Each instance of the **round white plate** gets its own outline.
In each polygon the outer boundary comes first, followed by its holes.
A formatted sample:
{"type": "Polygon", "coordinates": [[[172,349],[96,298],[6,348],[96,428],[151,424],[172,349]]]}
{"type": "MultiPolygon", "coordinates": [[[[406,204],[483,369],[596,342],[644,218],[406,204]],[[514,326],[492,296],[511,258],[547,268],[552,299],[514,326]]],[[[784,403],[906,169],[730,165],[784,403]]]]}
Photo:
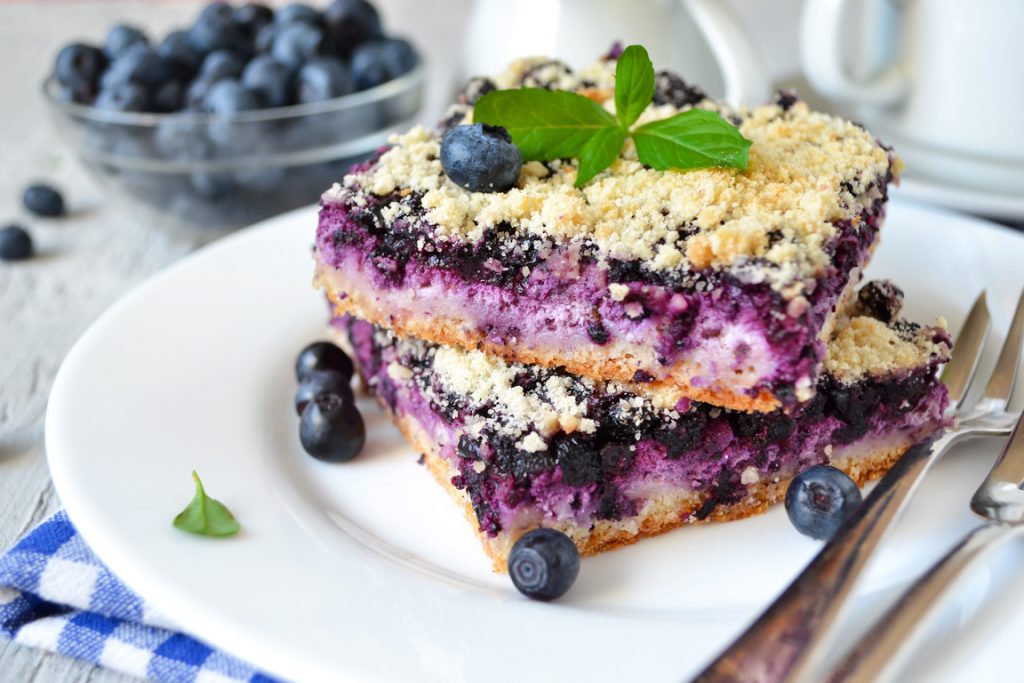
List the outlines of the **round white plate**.
{"type": "MultiPolygon", "coordinates": [[[[71,517],[95,552],[126,582],[191,633],[284,678],[296,680],[453,681],[635,680],[678,681],[697,670],[776,594],[820,546],[794,532],[779,508],[749,521],[684,528],[583,562],[579,581],[559,604],[536,604],[518,596],[504,576],[494,575],[461,511],[416,463],[416,456],[368,399],[360,404],[370,432],[366,451],[353,463],[329,466],[303,455],[292,405],[294,355],[324,332],[327,307],[311,286],[310,248],[317,214],[310,209],[290,214],[216,243],[155,277],[121,300],[96,322],[70,352],[53,386],[46,423],[46,441],[54,482],[71,517]],[[191,469],[200,473],[210,494],[228,504],[242,523],[242,533],[231,539],[213,541],[172,529],[171,519],[192,497],[191,469]]],[[[955,331],[978,290],[987,287],[999,337],[1021,285],[1024,239],[980,221],[896,203],[870,275],[895,277],[907,291],[907,311],[917,321],[946,315],[955,331]]],[[[968,497],[990,464],[996,448],[992,443],[963,448],[938,466],[866,579],[850,623],[857,629],[894,587],[920,570],[974,522],[967,510],[968,497]]],[[[977,575],[948,611],[948,627],[912,666],[920,680],[955,680],[966,667],[981,681],[1017,643],[986,623],[1024,630],[1020,610],[1024,581],[1002,570],[999,559],[977,575]],[[1015,595],[1009,607],[987,595],[1008,591],[1015,595]]]]}
{"type": "Polygon", "coordinates": [[[918,177],[909,172],[901,179],[898,187],[891,189],[891,196],[895,199],[905,198],[920,202],[936,205],[1016,223],[1024,224],[1024,195],[1007,195],[953,186],[928,179],[918,177]]]}

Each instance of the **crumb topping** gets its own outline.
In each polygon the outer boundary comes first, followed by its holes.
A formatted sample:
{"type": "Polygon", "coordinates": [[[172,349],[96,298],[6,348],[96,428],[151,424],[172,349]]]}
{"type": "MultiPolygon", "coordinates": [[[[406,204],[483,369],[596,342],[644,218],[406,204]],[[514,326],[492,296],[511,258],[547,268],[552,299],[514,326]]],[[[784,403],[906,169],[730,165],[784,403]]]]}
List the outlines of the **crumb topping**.
{"type": "MultiPolygon", "coordinates": [[[[818,275],[829,261],[828,246],[837,233],[836,223],[845,219],[853,222],[881,196],[880,186],[894,165],[894,157],[865,130],[845,120],[811,110],[800,101],[784,109],[776,103],[735,112],[706,98],[696,105],[736,119],[743,135],[752,141],[748,169],[652,170],[639,162],[632,142],[627,143],[617,161],[583,188],[575,188],[575,160],[525,163],[515,188],[505,193],[472,193],[448,180],[440,163],[440,134],[420,126],[392,139],[393,147],[366,171],[345,177],[344,186],[328,194],[335,198],[364,191],[381,197],[396,196],[381,214],[389,221],[407,213],[402,207],[409,192],[417,193],[436,239],[475,242],[493,225],[505,223],[518,233],[538,235],[561,243],[586,240],[596,245],[598,259],[642,260],[650,270],[725,268],[747,271],[747,277],[767,281],[780,292],[797,280],[818,275]]],[[[499,89],[527,85],[574,90],[592,96],[613,112],[614,62],[606,61],[575,74],[557,61],[521,59],[494,80],[499,89]]],[[[695,105],[652,104],[638,122],[664,119],[695,105]]]]}
{"type": "MultiPolygon", "coordinates": [[[[848,382],[866,376],[876,376],[911,370],[927,364],[937,358],[946,359],[950,349],[944,338],[936,338],[936,328],[922,327],[905,323],[890,325],[871,317],[859,316],[851,319],[837,330],[828,345],[824,367],[828,373],[841,381],[848,382]]],[[[940,320],[937,325],[944,330],[944,321],[940,320]]]]}

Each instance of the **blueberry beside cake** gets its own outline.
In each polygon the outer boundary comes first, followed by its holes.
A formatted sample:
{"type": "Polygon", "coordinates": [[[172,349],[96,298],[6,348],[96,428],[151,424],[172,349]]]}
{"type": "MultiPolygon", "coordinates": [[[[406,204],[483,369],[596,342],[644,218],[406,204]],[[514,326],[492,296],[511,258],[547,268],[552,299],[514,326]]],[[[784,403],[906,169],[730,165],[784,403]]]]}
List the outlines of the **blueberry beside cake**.
{"type": "MultiPolygon", "coordinates": [[[[899,318],[903,293],[889,281],[857,286],[879,237],[889,187],[901,165],[891,151],[858,125],[814,111],[786,92],[767,105],[731,110],[669,72],[655,73],[642,49],[631,47],[577,73],[552,60],[522,59],[496,78],[472,80],[435,131],[417,126],[323,194],[316,238],[316,281],[332,304],[334,334],[352,353],[364,382],[438,479],[465,508],[497,570],[503,569],[515,541],[536,527],[563,531],[584,555],[606,550],[688,523],[743,518],[783,499],[788,482],[811,465],[831,463],[860,484],[883,473],[914,442],[946,426],[947,395],[936,371],[949,357],[951,342],[943,326],[922,326],[899,318]],[[565,102],[605,133],[587,132],[574,153],[538,153],[537,138],[563,151],[562,131],[528,131],[487,120],[498,104],[528,99],[565,102]],[[651,85],[636,107],[615,84],[617,67],[642,52],[647,73],[651,85]],[[651,152],[650,130],[694,147],[651,152]],[[738,138],[742,157],[721,161],[738,138]]],[[[520,107],[508,121],[534,118],[536,110],[520,107]]]]}
{"type": "Polygon", "coordinates": [[[878,237],[887,195],[898,165],[893,154],[859,126],[815,111],[787,96],[772,104],[733,112],[668,74],[658,77],[653,101],[639,121],[664,118],[695,107],[719,112],[752,141],[747,171],[712,167],[682,172],[653,170],[641,163],[631,142],[610,167],[582,188],[573,187],[578,167],[573,159],[525,163],[515,186],[507,192],[468,192],[447,178],[440,162],[440,143],[446,128],[469,119],[472,101],[482,92],[525,85],[574,90],[612,106],[613,60],[607,59],[579,74],[534,60],[522,60],[493,81],[476,82],[437,131],[415,127],[369,163],[357,168],[323,196],[317,239],[317,279],[338,309],[410,337],[486,352],[512,361],[558,367],[598,380],[645,381],[685,397],[735,409],[765,411],[811,399],[835,313],[849,295],[878,237]]]}
{"type": "MultiPolygon", "coordinates": [[[[818,378],[816,397],[793,411],[739,412],[685,399],[667,406],[634,385],[597,381],[556,369],[507,362],[493,355],[396,336],[392,331],[349,316],[334,321],[358,363],[365,382],[439,480],[467,509],[489,555],[500,569],[512,543],[526,531],[539,525],[564,531],[585,555],[618,546],[686,523],[735,519],[754,514],[781,500],[790,479],[811,464],[831,463],[862,483],[883,473],[913,442],[943,426],[947,398],[935,369],[949,358],[950,340],[944,328],[919,326],[892,316],[892,309],[865,309],[858,300],[840,320],[827,347],[824,373],[818,378]]],[[[862,291],[868,301],[880,288],[873,282],[862,291]]]]}

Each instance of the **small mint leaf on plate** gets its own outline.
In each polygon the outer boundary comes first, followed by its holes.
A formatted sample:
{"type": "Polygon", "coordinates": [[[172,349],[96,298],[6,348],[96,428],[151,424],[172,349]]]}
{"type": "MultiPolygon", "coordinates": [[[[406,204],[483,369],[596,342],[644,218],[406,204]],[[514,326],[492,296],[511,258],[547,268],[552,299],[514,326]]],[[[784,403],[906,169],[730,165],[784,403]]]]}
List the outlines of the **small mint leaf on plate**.
{"type": "Polygon", "coordinates": [[[619,128],[615,118],[597,103],[584,96],[566,91],[551,91],[535,88],[491,91],[478,100],[474,108],[474,122],[503,127],[521,151],[524,161],[537,160],[542,161],[576,157],[595,134],[608,128],[619,128]]]}
{"type": "Polygon", "coordinates": [[[602,171],[607,168],[618,158],[626,139],[626,133],[618,127],[609,127],[598,132],[583,146],[578,155],[578,167],[575,187],[580,188],[602,171]]]}
{"type": "Polygon", "coordinates": [[[640,161],[656,170],[705,168],[712,167],[729,167],[746,170],[751,141],[743,137],[738,129],[725,120],[717,113],[701,109],[691,109],[669,118],[644,124],[633,131],[633,137],[640,161]]]}
{"type": "Polygon", "coordinates": [[[652,62],[646,50],[640,45],[631,45],[625,49],[617,61],[615,80],[615,95],[616,117],[624,129],[634,123],[652,101],[655,88],[655,74],[652,62]]]}
{"type": "Polygon", "coordinates": [[[194,497],[188,506],[173,519],[173,526],[184,531],[200,535],[215,537],[221,537],[233,535],[239,531],[240,525],[228,508],[218,501],[207,496],[200,479],[194,470],[192,474],[196,489],[194,497]]]}

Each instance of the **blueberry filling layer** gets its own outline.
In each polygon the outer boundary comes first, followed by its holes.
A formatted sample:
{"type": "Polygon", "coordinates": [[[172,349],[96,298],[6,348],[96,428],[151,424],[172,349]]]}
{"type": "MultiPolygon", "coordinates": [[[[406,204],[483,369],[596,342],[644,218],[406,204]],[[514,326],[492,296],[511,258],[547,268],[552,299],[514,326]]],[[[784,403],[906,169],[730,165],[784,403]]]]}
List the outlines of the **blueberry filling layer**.
{"type": "Polygon", "coordinates": [[[815,398],[792,412],[742,413],[685,400],[674,406],[660,406],[634,385],[596,382],[560,371],[504,362],[424,342],[404,339],[355,318],[339,318],[334,323],[346,333],[368,385],[395,415],[416,421],[455,474],[452,483],[468,494],[482,531],[492,536],[546,522],[570,522],[587,527],[597,520],[623,520],[636,516],[647,502],[667,492],[690,492],[699,503],[690,514],[697,520],[714,516],[717,508],[742,501],[754,486],[790,477],[810,464],[856,458],[860,454],[901,447],[942,426],[947,393],[936,377],[936,368],[948,357],[949,341],[945,331],[898,322],[886,327],[873,319],[853,319],[850,337],[834,344],[847,358],[830,358],[830,372],[820,377],[815,398]],[[872,361],[882,374],[869,373],[870,364],[852,357],[866,348],[864,333],[892,332],[876,346],[885,354],[898,336],[904,356],[872,361]]]}

